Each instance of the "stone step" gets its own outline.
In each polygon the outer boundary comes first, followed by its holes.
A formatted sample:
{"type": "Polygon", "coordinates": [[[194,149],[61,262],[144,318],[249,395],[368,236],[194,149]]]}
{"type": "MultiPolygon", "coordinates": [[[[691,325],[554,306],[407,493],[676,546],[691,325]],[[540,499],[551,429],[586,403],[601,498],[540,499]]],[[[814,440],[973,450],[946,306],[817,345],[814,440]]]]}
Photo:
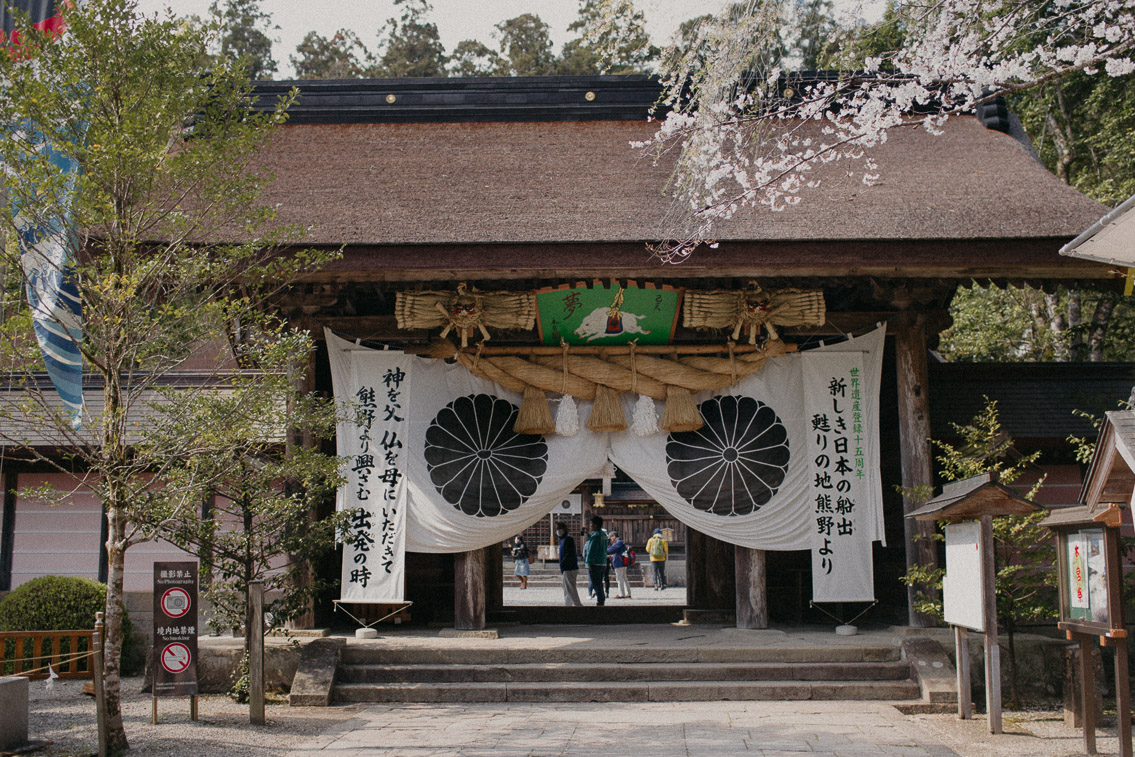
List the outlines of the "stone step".
{"type": "Polygon", "coordinates": [[[336,685],[334,698],[337,703],[355,703],[534,702],[639,702],[747,700],[758,701],[812,700],[863,700],[908,701],[919,697],[919,687],[911,681],[879,682],[817,681],[809,682],[694,681],[686,682],[611,682],[433,683],[393,683],[387,684],[345,683],[336,685]]]}
{"type": "Polygon", "coordinates": [[[347,645],[342,654],[342,665],[368,664],[391,665],[416,664],[451,665],[489,665],[583,663],[614,665],[620,664],[683,663],[838,663],[893,662],[901,659],[901,650],[896,646],[841,646],[837,645],[797,647],[775,645],[756,647],[605,647],[585,646],[521,649],[495,648],[393,648],[377,641],[372,643],[354,642],[347,645]]]}
{"type": "Polygon", "coordinates": [[[379,665],[375,664],[345,665],[339,668],[338,680],[344,683],[374,683],[575,682],[626,681],[645,683],[669,681],[901,681],[910,679],[910,664],[903,662],[877,663],[740,663],[616,664],[542,663],[491,665],[379,665]]]}

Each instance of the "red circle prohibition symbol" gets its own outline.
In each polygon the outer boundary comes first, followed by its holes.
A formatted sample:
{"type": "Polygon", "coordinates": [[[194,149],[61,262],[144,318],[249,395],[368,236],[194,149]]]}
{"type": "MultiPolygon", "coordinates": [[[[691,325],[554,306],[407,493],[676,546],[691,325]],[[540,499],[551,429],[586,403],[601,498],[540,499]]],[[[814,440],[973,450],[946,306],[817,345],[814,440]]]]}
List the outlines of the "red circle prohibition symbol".
{"type": "Polygon", "coordinates": [[[164,613],[171,618],[179,618],[184,616],[190,611],[190,594],[185,590],[178,587],[169,588],[162,596],[161,601],[161,606],[164,613]]]}
{"type": "Polygon", "coordinates": [[[191,661],[191,653],[189,649],[185,644],[179,642],[175,642],[166,646],[161,653],[160,660],[162,667],[171,674],[177,674],[182,672],[187,669],[191,661]]]}

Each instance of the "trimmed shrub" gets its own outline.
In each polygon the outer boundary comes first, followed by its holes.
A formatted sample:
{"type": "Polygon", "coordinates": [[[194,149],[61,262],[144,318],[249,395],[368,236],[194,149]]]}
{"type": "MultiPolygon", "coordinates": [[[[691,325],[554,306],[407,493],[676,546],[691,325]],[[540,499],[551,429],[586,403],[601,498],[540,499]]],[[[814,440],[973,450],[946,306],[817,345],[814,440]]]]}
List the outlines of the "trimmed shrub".
{"type": "MultiPolygon", "coordinates": [[[[0,631],[86,630],[94,627],[95,613],[105,611],[106,585],[90,579],[70,576],[44,576],[25,583],[0,600],[0,631]]],[[[124,641],[122,657],[124,672],[136,669],[138,661],[132,623],[127,612],[123,607],[123,629],[124,641]]]]}

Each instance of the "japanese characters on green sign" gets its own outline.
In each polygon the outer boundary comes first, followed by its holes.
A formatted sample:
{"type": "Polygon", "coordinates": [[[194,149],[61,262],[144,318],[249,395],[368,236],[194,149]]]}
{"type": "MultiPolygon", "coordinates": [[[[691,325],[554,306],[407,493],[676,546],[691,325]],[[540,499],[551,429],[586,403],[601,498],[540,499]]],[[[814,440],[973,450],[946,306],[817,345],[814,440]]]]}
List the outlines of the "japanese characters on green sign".
{"type": "Polygon", "coordinates": [[[586,344],[603,345],[624,344],[637,340],[638,344],[664,345],[670,343],[677,321],[682,295],[681,290],[668,287],[634,286],[621,287],[617,284],[603,286],[548,289],[536,292],[538,320],[541,342],[557,346],[562,340],[569,344],[586,344]]]}

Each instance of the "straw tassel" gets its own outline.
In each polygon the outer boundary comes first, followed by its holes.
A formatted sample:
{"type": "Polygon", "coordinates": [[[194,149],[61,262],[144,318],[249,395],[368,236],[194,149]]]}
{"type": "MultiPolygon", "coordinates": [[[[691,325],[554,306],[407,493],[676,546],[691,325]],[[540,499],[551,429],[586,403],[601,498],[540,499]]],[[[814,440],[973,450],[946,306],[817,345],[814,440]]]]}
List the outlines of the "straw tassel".
{"type": "Polygon", "coordinates": [[[627,423],[618,392],[611,388],[601,384],[597,385],[595,400],[586,427],[593,431],[601,432],[620,431],[627,429],[627,423]]]}
{"type": "Polygon", "coordinates": [[[654,401],[651,397],[640,394],[634,408],[631,428],[635,434],[643,437],[653,435],[660,430],[658,423],[657,413],[654,401]]]}
{"type": "Polygon", "coordinates": [[[542,435],[554,433],[556,429],[556,424],[553,418],[549,404],[544,391],[535,387],[529,386],[524,389],[523,400],[514,427],[514,431],[519,434],[527,434],[542,435]]]}
{"type": "Polygon", "coordinates": [[[578,409],[574,399],[571,395],[565,394],[562,398],[556,413],[555,422],[555,432],[559,435],[566,437],[572,437],[578,434],[580,427],[578,409]]]}
{"type": "Polygon", "coordinates": [[[701,428],[704,422],[700,414],[689,390],[681,387],[671,385],[667,387],[667,398],[662,417],[661,428],[668,432],[680,432],[695,431],[701,428]]]}

